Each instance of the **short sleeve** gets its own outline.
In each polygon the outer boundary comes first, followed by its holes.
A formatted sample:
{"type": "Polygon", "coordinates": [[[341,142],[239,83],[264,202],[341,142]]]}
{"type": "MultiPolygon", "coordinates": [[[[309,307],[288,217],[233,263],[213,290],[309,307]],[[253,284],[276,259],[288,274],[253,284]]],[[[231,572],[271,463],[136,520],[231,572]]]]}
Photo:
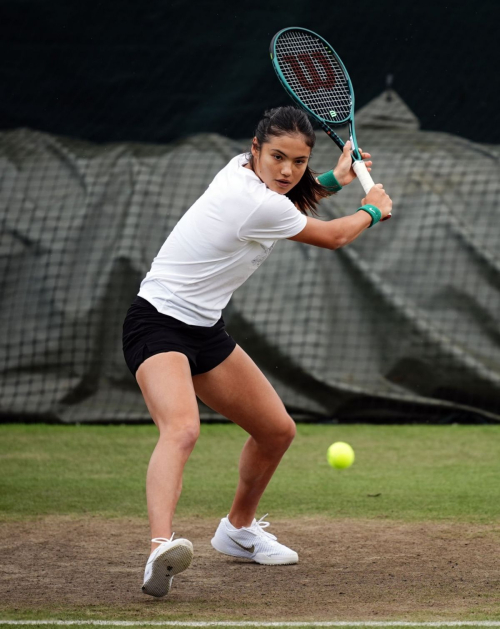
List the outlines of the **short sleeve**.
{"type": "Polygon", "coordinates": [[[301,213],[289,199],[285,196],[270,191],[261,204],[247,217],[241,226],[238,234],[240,239],[245,241],[252,240],[256,241],[265,240],[276,240],[289,238],[296,235],[303,230],[307,222],[307,217],[301,213]]]}

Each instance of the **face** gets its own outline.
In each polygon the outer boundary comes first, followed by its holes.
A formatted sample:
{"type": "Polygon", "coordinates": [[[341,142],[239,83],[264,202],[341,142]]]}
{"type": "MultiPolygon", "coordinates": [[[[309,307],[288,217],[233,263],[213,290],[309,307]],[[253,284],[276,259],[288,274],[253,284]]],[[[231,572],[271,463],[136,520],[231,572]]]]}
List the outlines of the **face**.
{"type": "Polygon", "coordinates": [[[300,180],[306,169],[311,152],[311,148],[306,144],[304,136],[300,134],[278,136],[270,136],[270,141],[263,144],[259,150],[255,137],[252,146],[252,154],[254,158],[254,170],[258,177],[266,184],[268,188],[280,194],[284,194],[290,191],[300,180]]]}

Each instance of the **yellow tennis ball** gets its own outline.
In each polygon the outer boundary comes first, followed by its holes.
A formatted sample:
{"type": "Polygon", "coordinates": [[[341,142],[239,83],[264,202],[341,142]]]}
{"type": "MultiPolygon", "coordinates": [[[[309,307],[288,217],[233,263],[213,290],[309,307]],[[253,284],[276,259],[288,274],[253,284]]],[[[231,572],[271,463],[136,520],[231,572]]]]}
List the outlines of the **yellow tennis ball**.
{"type": "Polygon", "coordinates": [[[354,449],[348,444],[344,442],[335,442],[328,448],[327,455],[328,463],[333,467],[339,469],[344,469],[350,467],[353,463],[355,459],[354,449]]]}

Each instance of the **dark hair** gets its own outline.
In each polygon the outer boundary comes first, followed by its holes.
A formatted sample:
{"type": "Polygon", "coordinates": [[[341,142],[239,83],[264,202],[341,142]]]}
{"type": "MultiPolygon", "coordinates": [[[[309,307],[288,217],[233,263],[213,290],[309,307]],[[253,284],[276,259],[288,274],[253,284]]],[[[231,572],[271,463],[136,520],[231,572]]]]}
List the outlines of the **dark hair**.
{"type": "MultiPolygon", "coordinates": [[[[316,138],[314,130],[308,117],[304,112],[294,106],[286,106],[271,109],[265,112],[263,117],[258,124],[254,134],[257,140],[259,150],[263,143],[269,143],[271,136],[280,136],[294,134],[299,134],[303,136],[307,145],[312,149],[315,144],[316,138]]],[[[299,208],[302,213],[307,214],[308,209],[312,214],[316,214],[316,206],[319,199],[329,196],[328,191],[316,181],[314,172],[308,165],[300,181],[285,195],[299,208]]],[[[250,152],[248,159],[249,166],[254,170],[253,156],[250,152]]]]}

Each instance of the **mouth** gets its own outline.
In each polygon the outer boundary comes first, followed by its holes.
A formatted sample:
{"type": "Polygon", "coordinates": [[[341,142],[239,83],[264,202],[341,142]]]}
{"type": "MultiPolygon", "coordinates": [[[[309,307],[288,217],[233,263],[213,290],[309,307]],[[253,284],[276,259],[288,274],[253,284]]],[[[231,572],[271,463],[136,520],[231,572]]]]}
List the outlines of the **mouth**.
{"type": "Polygon", "coordinates": [[[287,180],[276,180],[277,184],[282,188],[286,188],[290,186],[291,185],[291,181],[287,180]]]}

